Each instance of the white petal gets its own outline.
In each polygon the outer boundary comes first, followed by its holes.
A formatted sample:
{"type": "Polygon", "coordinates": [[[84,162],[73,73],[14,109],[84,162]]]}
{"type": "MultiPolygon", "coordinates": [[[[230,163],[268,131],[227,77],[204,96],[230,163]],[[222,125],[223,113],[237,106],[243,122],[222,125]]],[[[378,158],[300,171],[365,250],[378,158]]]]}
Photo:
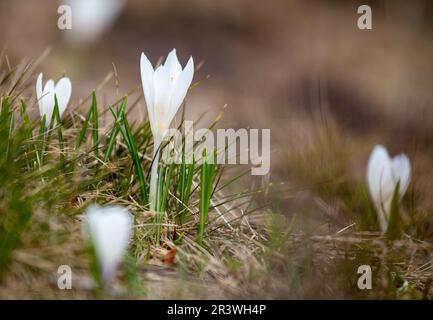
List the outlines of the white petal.
{"type": "Polygon", "coordinates": [[[176,53],[176,49],[173,49],[168,55],[163,68],[167,68],[167,71],[170,77],[171,82],[175,82],[182,71],[182,67],[177,57],[176,53]]]}
{"type": "MultiPolygon", "coordinates": [[[[154,94],[154,70],[150,62],[144,53],[141,54],[140,65],[141,76],[143,91],[144,95],[148,112],[150,124],[153,126],[154,118],[154,101],[155,103],[154,94]]],[[[152,130],[153,132],[153,127],[152,130]]]]}
{"type": "Polygon", "coordinates": [[[115,275],[116,270],[118,265],[121,261],[126,251],[130,239],[133,220],[132,215],[125,208],[117,206],[111,206],[103,207],[92,205],[86,211],[86,218],[84,222],[84,230],[93,242],[94,248],[102,269],[102,273],[105,281],[111,281],[115,275]]]}
{"type": "Polygon", "coordinates": [[[176,81],[172,92],[170,104],[170,112],[168,117],[170,124],[182,103],[192,82],[194,71],[194,65],[192,57],[190,57],[189,61],[177,80],[176,81]]]}
{"type": "Polygon", "coordinates": [[[43,85],[42,83],[43,79],[43,75],[41,72],[38,76],[36,83],[36,93],[38,105],[41,118],[42,118],[45,112],[44,109],[45,111],[44,105],[42,100],[43,92],[43,85]]]}
{"type": "Polygon", "coordinates": [[[376,201],[379,199],[382,192],[382,188],[388,184],[393,181],[392,176],[391,165],[391,161],[387,151],[383,146],[377,145],[373,150],[369,159],[367,169],[367,179],[370,192],[372,198],[376,201]]]}
{"type": "Polygon", "coordinates": [[[36,94],[38,103],[41,98],[43,93],[43,88],[42,90],[43,85],[42,83],[43,79],[43,75],[44,74],[40,73],[37,78],[36,85],[36,94]]]}
{"type": "Polygon", "coordinates": [[[382,231],[386,231],[387,227],[387,218],[389,213],[389,209],[395,187],[392,175],[391,160],[386,149],[382,145],[377,145],[373,150],[369,159],[367,167],[367,180],[370,193],[377,211],[382,231]]]}
{"type": "Polygon", "coordinates": [[[399,180],[401,185],[399,186],[400,190],[399,194],[400,200],[404,195],[410,182],[411,173],[411,169],[410,162],[407,156],[403,154],[397,156],[392,159],[392,174],[396,185],[399,180]]]}
{"type": "Polygon", "coordinates": [[[71,82],[69,78],[63,77],[65,78],[60,79],[55,87],[55,93],[57,97],[59,108],[59,112],[61,118],[63,116],[62,115],[66,109],[67,106],[71,96],[72,86],[71,82]]]}
{"type": "Polygon", "coordinates": [[[171,85],[170,76],[168,72],[168,69],[161,65],[156,69],[154,74],[155,94],[154,116],[154,120],[158,123],[162,122],[166,122],[166,116],[169,110],[169,106],[171,91],[171,85]]]}
{"type": "Polygon", "coordinates": [[[45,85],[42,96],[40,100],[42,104],[42,112],[41,116],[46,115],[46,123],[47,127],[50,124],[54,108],[54,103],[55,103],[54,99],[55,85],[54,81],[50,79],[45,85]]]}

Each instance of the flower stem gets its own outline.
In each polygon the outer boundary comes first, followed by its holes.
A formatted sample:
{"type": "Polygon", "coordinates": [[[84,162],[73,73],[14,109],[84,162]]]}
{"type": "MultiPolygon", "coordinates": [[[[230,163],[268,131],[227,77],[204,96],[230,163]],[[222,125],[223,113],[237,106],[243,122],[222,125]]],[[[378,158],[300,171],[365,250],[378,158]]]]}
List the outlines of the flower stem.
{"type": "Polygon", "coordinates": [[[159,144],[155,143],[153,153],[153,161],[151,169],[150,187],[149,200],[150,210],[154,211],[156,208],[156,195],[157,191],[158,175],[159,152],[159,144]]]}

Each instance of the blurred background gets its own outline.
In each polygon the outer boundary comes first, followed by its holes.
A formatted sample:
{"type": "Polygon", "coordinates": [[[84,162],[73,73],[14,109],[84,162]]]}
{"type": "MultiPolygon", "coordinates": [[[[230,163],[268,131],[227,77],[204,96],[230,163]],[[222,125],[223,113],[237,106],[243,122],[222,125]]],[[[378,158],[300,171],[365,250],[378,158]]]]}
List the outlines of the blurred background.
{"type": "MultiPolygon", "coordinates": [[[[47,77],[58,79],[63,73],[71,78],[73,85],[72,101],[75,106],[103,81],[111,71],[115,74],[98,92],[108,104],[140,85],[139,58],[143,51],[154,64],[174,47],[183,65],[191,55],[199,68],[193,80],[202,82],[187,95],[187,118],[194,119],[206,109],[215,114],[227,105],[221,127],[271,128],[272,156],[271,176],[282,181],[295,181],[302,171],[296,165],[303,162],[311,164],[305,169],[305,178],[322,169],[332,177],[336,158],[345,160],[345,173],[336,173],[335,179],[349,171],[363,179],[366,160],[374,144],[383,143],[393,153],[406,151],[414,162],[414,173],[423,173],[417,182],[432,187],[431,176],[425,172],[431,166],[433,139],[433,2],[426,0],[407,1],[403,0],[361,1],[333,0],[324,1],[304,0],[241,1],[223,0],[146,1],[136,0],[93,0],[45,1],[1,0],[0,5],[0,41],[13,67],[23,59],[36,60],[48,47],[52,49],[38,69],[47,77]],[[373,30],[357,29],[357,7],[363,4],[371,5],[373,15],[373,30]],[[72,30],[61,30],[56,26],[59,18],[58,7],[63,3],[71,4],[73,21],[72,30]],[[316,131],[331,125],[333,134],[327,134],[327,143],[339,145],[335,150],[322,142],[316,131]]],[[[145,115],[145,104],[142,98],[139,104],[137,118],[145,115]]],[[[34,95],[33,83],[29,83],[28,95],[34,95]]],[[[135,91],[138,99],[141,88],[135,91]]]]}

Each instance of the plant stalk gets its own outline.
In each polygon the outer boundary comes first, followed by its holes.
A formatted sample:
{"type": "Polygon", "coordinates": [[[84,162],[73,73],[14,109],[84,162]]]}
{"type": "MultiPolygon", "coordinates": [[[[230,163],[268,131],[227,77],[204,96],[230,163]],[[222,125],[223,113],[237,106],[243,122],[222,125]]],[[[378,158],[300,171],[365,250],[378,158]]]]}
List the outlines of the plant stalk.
{"type": "Polygon", "coordinates": [[[149,202],[150,210],[155,211],[157,201],[156,201],[158,178],[158,170],[159,156],[160,154],[159,149],[160,143],[155,141],[153,152],[153,162],[151,168],[150,189],[149,198],[149,202]]]}

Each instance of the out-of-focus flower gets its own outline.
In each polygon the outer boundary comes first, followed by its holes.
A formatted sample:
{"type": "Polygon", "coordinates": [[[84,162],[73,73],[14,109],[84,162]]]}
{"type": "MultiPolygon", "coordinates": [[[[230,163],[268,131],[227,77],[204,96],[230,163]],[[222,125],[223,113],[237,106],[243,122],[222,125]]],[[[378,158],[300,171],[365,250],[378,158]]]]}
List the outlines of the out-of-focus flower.
{"type": "Polygon", "coordinates": [[[392,199],[398,183],[399,183],[399,201],[404,195],[410,182],[411,174],[411,169],[410,162],[407,156],[403,154],[398,155],[391,159],[385,147],[381,145],[376,145],[373,150],[370,156],[367,167],[367,181],[371,197],[376,208],[382,232],[386,232],[388,227],[390,211],[391,209],[392,199]]]}
{"type": "Polygon", "coordinates": [[[159,148],[163,140],[167,133],[171,123],[183,101],[192,82],[194,70],[194,66],[192,56],[188,61],[187,65],[183,69],[176,55],[176,51],[174,48],[169,54],[164,64],[154,69],[152,65],[144,53],[142,53],[140,61],[142,85],[147,107],[150,124],[154,139],[154,148],[153,152],[154,158],[151,171],[150,196],[149,201],[152,209],[154,209],[156,193],[157,179],[157,170],[159,158],[159,148]]]}
{"type": "Polygon", "coordinates": [[[92,205],[87,208],[85,219],[83,222],[83,230],[85,234],[92,242],[96,256],[100,265],[103,279],[105,284],[110,284],[115,278],[117,268],[124,256],[131,236],[131,230],[133,223],[133,218],[127,209],[119,206],[113,206],[101,207],[96,205],[92,205]]]}
{"type": "Polygon", "coordinates": [[[37,79],[36,86],[36,92],[39,108],[41,119],[45,114],[46,127],[48,127],[51,121],[55,105],[55,95],[57,98],[58,103],[60,118],[66,109],[71,96],[72,88],[71,82],[69,78],[65,77],[60,79],[57,84],[51,79],[47,81],[43,88],[43,75],[44,74],[40,73],[37,79]]]}
{"type": "Polygon", "coordinates": [[[125,0],[64,0],[63,3],[71,7],[72,15],[72,29],[65,32],[68,41],[72,43],[72,44],[86,46],[95,43],[112,25],[121,12],[126,2],[125,0]]]}

